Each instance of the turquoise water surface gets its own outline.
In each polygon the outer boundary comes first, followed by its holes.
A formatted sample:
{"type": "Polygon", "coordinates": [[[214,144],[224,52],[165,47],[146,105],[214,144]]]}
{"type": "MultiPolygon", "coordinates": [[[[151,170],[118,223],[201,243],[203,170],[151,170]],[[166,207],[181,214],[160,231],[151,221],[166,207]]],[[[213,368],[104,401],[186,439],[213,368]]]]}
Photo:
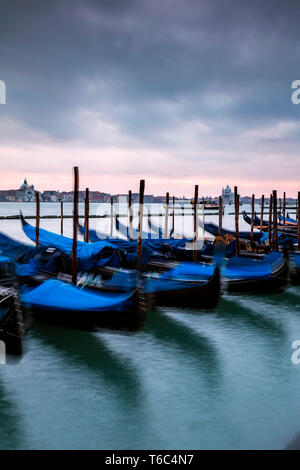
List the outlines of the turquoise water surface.
{"type": "MultiPolygon", "coordinates": [[[[151,312],[144,328],[139,333],[100,331],[95,333],[69,330],[37,323],[24,338],[25,354],[20,363],[0,365],[0,449],[264,449],[280,449],[285,447],[300,430],[300,367],[291,362],[292,342],[300,337],[300,287],[289,287],[284,293],[271,296],[224,295],[217,309],[212,312],[167,308],[157,308],[151,312]]],[[[18,221],[1,221],[1,230],[23,240],[18,221]]],[[[59,231],[59,220],[42,222],[52,230],[59,231]]]]}

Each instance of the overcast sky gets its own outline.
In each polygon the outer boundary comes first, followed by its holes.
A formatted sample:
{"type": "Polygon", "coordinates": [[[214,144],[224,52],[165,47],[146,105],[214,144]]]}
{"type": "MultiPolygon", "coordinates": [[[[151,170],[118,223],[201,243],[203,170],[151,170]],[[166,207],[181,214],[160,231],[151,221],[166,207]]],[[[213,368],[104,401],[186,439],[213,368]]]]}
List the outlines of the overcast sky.
{"type": "Polygon", "coordinates": [[[300,78],[300,1],[182,0],[74,0],[31,1],[0,0],[0,79],[5,81],[7,89],[6,104],[0,106],[1,189],[19,187],[25,177],[39,189],[72,189],[72,166],[79,165],[81,188],[111,192],[137,191],[140,178],[146,178],[146,193],[192,195],[194,184],[199,184],[199,195],[218,195],[225,184],[238,185],[242,194],[268,194],[272,189],[285,190],[292,196],[300,189],[300,106],[291,103],[292,82],[300,78]]]}

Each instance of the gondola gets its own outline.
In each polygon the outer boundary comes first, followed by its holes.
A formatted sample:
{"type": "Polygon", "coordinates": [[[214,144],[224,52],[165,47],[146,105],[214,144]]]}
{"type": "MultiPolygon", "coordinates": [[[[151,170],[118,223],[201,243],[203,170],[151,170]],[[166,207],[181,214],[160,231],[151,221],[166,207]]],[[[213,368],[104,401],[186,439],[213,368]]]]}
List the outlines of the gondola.
{"type": "Polygon", "coordinates": [[[160,305],[188,307],[199,309],[212,309],[217,306],[220,298],[220,274],[218,264],[210,265],[203,265],[188,263],[184,263],[177,266],[172,270],[163,273],[159,275],[150,273],[145,276],[145,284],[144,289],[146,294],[154,295],[156,304],[160,305]]]}
{"type": "Polygon", "coordinates": [[[239,256],[233,257],[227,260],[226,264],[222,267],[221,274],[225,282],[225,288],[229,291],[257,293],[264,293],[279,292],[285,288],[289,281],[289,263],[286,255],[278,252],[271,252],[262,259],[258,260],[251,259],[239,256]]]}
{"type": "Polygon", "coordinates": [[[98,328],[123,329],[138,330],[144,324],[147,310],[144,300],[140,295],[139,288],[124,293],[98,291],[98,292],[80,288],[56,279],[50,279],[44,281],[38,286],[25,289],[21,294],[21,304],[24,309],[31,312],[36,320],[67,327],[80,328],[91,330],[98,328]]]}
{"type": "MultiPolygon", "coordinates": [[[[162,272],[154,271],[143,273],[142,277],[143,285],[143,291],[148,304],[187,306],[197,308],[213,308],[217,306],[220,296],[220,282],[219,265],[223,256],[215,256],[213,264],[201,263],[172,263],[168,270],[168,264],[163,267],[162,272]]],[[[116,291],[121,291],[125,289],[129,289],[134,283],[136,278],[136,271],[131,271],[117,270],[111,278],[103,283],[100,288],[108,291],[112,289],[116,291]]]]}
{"type": "MultiPolygon", "coordinates": [[[[117,248],[106,240],[99,240],[94,243],[87,243],[80,241],[77,242],[77,256],[79,268],[88,271],[103,266],[120,267],[120,259],[117,248]]],[[[72,239],[49,231],[41,228],[39,230],[39,245],[43,247],[56,249],[68,256],[71,256],[73,241],[72,239]]],[[[36,236],[36,229],[25,220],[21,213],[22,230],[31,241],[35,242],[36,236]]]]}
{"type": "MultiPolygon", "coordinates": [[[[115,227],[118,233],[119,232],[125,239],[129,240],[130,238],[130,230],[128,226],[120,222],[119,218],[116,214],[115,219],[115,227]]],[[[151,232],[147,232],[143,231],[141,235],[142,240],[150,239],[152,238],[151,236],[151,232]]],[[[137,240],[139,236],[139,232],[137,228],[133,228],[132,233],[132,238],[133,240],[137,240]]]]}
{"type": "MultiPolygon", "coordinates": [[[[150,252],[152,257],[147,256],[147,260],[149,264],[151,258],[151,266],[153,266],[153,262],[161,261],[165,263],[168,261],[186,261],[209,262],[213,259],[214,251],[214,244],[209,240],[205,240],[205,242],[201,249],[193,250],[186,247],[192,242],[192,238],[179,238],[173,239],[167,238],[167,239],[158,237],[150,240],[143,240],[142,244],[149,255],[150,252]]],[[[124,261],[125,265],[123,266],[134,268],[136,264],[136,250],[137,248],[136,241],[132,240],[126,240],[119,238],[106,238],[107,241],[126,253],[124,261]],[[126,261],[131,257],[131,263],[127,264],[126,261]]],[[[89,229],[89,240],[93,242],[105,239],[106,235],[100,234],[93,229],[89,229]]],[[[236,251],[233,243],[226,248],[227,255],[230,256],[236,251]]],[[[79,224],[79,231],[84,237],[85,233],[85,228],[79,224]]],[[[154,231],[162,230],[157,227],[155,227],[154,231]]]]}
{"type": "MultiPolygon", "coordinates": [[[[277,226],[277,229],[278,233],[282,233],[290,235],[294,235],[298,229],[295,227],[291,224],[290,226],[284,225],[279,222],[277,226]]],[[[261,229],[261,218],[259,218],[255,213],[254,223],[254,225],[253,223],[255,229],[261,229]]],[[[250,225],[251,225],[251,219],[244,210],[243,215],[244,221],[250,225]]],[[[269,221],[267,221],[263,220],[262,227],[262,231],[267,231],[269,228],[269,221]]],[[[279,220],[281,221],[283,220],[282,216],[279,216],[279,220]]]]}
{"type": "Polygon", "coordinates": [[[294,285],[300,285],[300,251],[296,251],[289,254],[290,260],[290,271],[291,283],[294,285]]]}
{"type": "MultiPolygon", "coordinates": [[[[192,240],[188,238],[175,239],[171,238],[151,238],[151,239],[142,239],[142,262],[145,269],[147,264],[149,264],[153,258],[157,260],[160,259],[167,263],[168,260],[175,261],[177,250],[181,255],[179,260],[190,260],[192,255],[192,250],[185,250],[186,245],[192,240]]],[[[126,268],[135,268],[137,261],[137,240],[127,240],[119,238],[108,238],[107,241],[113,246],[120,251],[121,259],[121,265],[126,268]]],[[[94,242],[100,241],[103,234],[99,234],[94,230],[89,229],[89,239],[94,242]]],[[[83,226],[79,226],[80,233],[84,236],[85,234],[85,229],[83,226]]],[[[199,252],[198,261],[203,260],[199,252]]]]}
{"type": "MultiPolygon", "coordinates": [[[[253,257],[253,255],[247,252],[250,247],[252,251],[260,253],[266,253],[270,251],[269,240],[269,234],[265,231],[253,232],[253,242],[251,247],[249,243],[251,240],[251,232],[240,231],[239,235],[241,254],[245,254],[249,257],[253,257]]],[[[295,234],[289,232],[278,230],[279,236],[278,240],[280,245],[285,246],[289,246],[295,244],[295,234]]],[[[218,234],[218,226],[212,223],[204,224],[205,230],[216,237],[218,234]]],[[[235,238],[235,232],[226,229],[222,229],[222,235],[229,235],[235,238]]]]}
{"type": "MultiPolygon", "coordinates": [[[[297,230],[297,227],[293,226],[296,224],[297,225],[295,220],[294,219],[290,219],[288,215],[287,216],[286,220],[290,220],[291,224],[290,225],[286,224],[283,224],[283,217],[282,215],[278,215],[278,222],[277,227],[280,232],[291,232],[291,233],[297,230]]],[[[263,229],[268,229],[269,225],[269,220],[263,220],[263,224],[262,222],[263,229]]],[[[261,223],[261,218],[257,216],[255,212],[255,216],[258,221],[257,227],[255,227],[260,229],[261,223]]]]}
{"type": "MultiPolygon", "coordinates": [[[[277,227],[278,237],[278,242],[280,246],[292,251],[294,250],[294,246],[298,244],[297,235],[297,227],[290,226],[284,225],[279,223],[277,227]]],[[[264,226],[263,227],[263,232],[261,242],[262,243],[267,241],[269,237],[268,233],[269,227],[269,222],[263,221],[264,226]]],[[[253,227],[260,229],[260,224],[258,227],[253,227]]],[[[271,232],[271,242],[272,240],[272,230],[271,232]]],[[[247,221],[246,217],[243,219],[247,221]]]]}
{"type": "MultiPolygon", "coordinates": [[[[252,224],[252,222],[251,217],[248,216],[246,212],[247,211],[243,211],[243,218],[246,223],[250,225],[252,224]]],[[[260,227],[260,220],[257,216],[256,213],[253,219],[253,225],[256,229],[259,225],[260,227]]]]}
{"type": "MultiPolygon", "coordinates": [[[[203,279],[199,274],[198,279],[188,280],[190,279],[163,279],[158,293],[156,293],[156,277],[152,284],[152,290],[147,290],[147,295],[154,294],[159,303],[163,298],[172,302],[174,298],[178,304],[181,296],[184,303],[200,307],[202,305],[214,306],[219,296],[218,285],[219,287],[219,276],[217,268],[215,273],[211,275],[211,279],[203,279]],[[203,295],[203,300],[200,299],[200,295],[203,295]],[[176,289],[173,288],[176,283],[176,289]],[[210,297],[210,293],[214,294],[210,297]]],[[[70,250],[70,243],[63,240],[66,237],[58,236],[40,228],[40,242],[49,246],[55,246],[66,251],[70,250]]],[[[150,257],[153,251],[162,246],[162,240],[143,240],[143,252],[147,253],[148,248],[150,257]]],[[[24,224],[23,229],[33,239],[35,236],[35,229],[28,224],[24,224]]],[[[185,240],[174,240],[166,239],[167,243],[177,247],[184,246],[185,240]]],[[[165,262],[162,270],[167,271],[169,267],[165,262]]],[[[137,243],[133,241],[130,245],[137,243]]],[[[95,244],[84,244],[92,246],[95,244]]],[[[118,244],[117,239],[114,243],[118,244]]],[[[129,242],[124,241],[128,244],[129,242]]]]}
{"type": "MultiPolygon", "coordinates": [[[[295,226],[296,228],[298,224],[297,222],[298,221],[290,217],[288,213],[287,214],[287,215],[285,219],[285,225],[293,227],[295,226]]],[[[283,223],[283,217],[282,214],[279,218],[280,222],[283,223]]]]}
{"type": "MultiPolygon", "coordinates": [[[[219,233],[219,228],[216,224],[212,223],[207,223],[201,224],[199,221],[199,225],[204,228],[205,231],[216,237],[219,233]]],[[[240,240],[247,240],[247,241],[251,240],[251,232],[245,231],[240,231],[239,234],[240,240]]],[[[262,233],[260,232],[253,232],[253,241],[254,241],[259,243],[262,237],[262,233]]],[[[230,235],[234,237],[235,237],[235,232],[222,228],[220,233],[224,236],[225,235],[230,235]]]]}
{"type": "MultiPolygon", "coordinates": [[[[141,327],[144,321],[148,305],[144,296],[142,288],[135,283],[130,285],[130,289],[119,293],[111,284],[107,292],[93,291],[88,287],[84,289],[80,289],[70,284],[56,279],[60,272],[70,273],[71,260],[68,256],[69,266],[55,263],[57,256],[60,252],[47,251],[46,247],[31,247],[11,239],[4,234],[0,234],[0,249],[8,253],[15,264],[18,278],[22,291],[22,305],[25,309],[25,313],[33,313],[35,317],[41,320],[64,325],[79,327],[93,327],[126,328],[135,330],[141,327]],[[27,308],[31,298],[32,308],[27,308]],[[38,301],[41,301],[41,309],[38,308],[38,301]],[[89,294],[96,296],[90,297],[89,294]],[[43,291],[45,296],[43,300],[43,291]]],[[[45,244],[51,232],[44,231],[41,238],[45,244]]],[[[59,237],[59,246],[64,247],[68,252],[68,243],[64,244],[59,237]]],[[[112,272],[107,277],[112,278],[112,272]]],[[[50,246],[54,244],[49,242],[50,246]]]]}
{"type": "MultiPolygon", "coordinates": [[[[151,217],[149,213],[148,216],[147,220],[148,224],[148,227],[150,231],[150,232],[154,232],[157,235],[156,238],[161,239],[163,238],[163,235],[162,228],[157,226],[151,219],[151,217]]],[[[170,233],[172,232],[169,233],[172,235],[174,235],[170,233]]]]}
{"type": "Polygon", "coordinates": [[[22,337],[24,333],[23,324],[23,320],[19,300],[19,295],[16,282],[16,276],[14,263],[11,259],[0,255],[0,340],[1,342],[0,347],[1,353],[5,353],[17,355],[22,355],[22,337]]]}

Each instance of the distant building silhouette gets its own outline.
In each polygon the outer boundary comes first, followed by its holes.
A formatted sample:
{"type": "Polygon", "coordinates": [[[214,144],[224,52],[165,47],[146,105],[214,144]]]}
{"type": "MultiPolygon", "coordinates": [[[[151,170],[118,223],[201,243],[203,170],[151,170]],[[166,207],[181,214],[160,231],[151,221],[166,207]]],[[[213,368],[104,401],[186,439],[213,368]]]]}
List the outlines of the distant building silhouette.
{"type": "Polygon", "coordinates": [[[234,202],[234,194],[228,184],[227,183],[226,189],[222,188],[222,194],[223,204],[233,204],[234,202]]]}

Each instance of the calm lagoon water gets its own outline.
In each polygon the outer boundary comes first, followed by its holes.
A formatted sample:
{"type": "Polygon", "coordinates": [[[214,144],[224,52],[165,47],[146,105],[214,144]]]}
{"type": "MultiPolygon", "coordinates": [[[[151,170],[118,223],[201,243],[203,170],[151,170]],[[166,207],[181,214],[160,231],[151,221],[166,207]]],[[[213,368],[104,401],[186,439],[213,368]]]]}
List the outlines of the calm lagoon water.
{"type": "MultiPolygon", "coordinates": [[[[282,294],[270,296],[224,295],[217,310],[212,312],[165,308],[158,308],[151,312],[143,330],[132,334],[104,331],[94,333],[68,330],[37,323],[24,338],[26,352],[19,364],[0,365],[0,449],[255,449],[280,449],[285,447],[300,430],[300,367],[291,363],[292,341],[300,338],[300,287],[290,287],[282,294]]],[[[18,221],[0,221],[0,230],[20,240],[25,240],[18,221]]],[[[0,203],[0,215],[17,213],[20,205],[0,203]]],[[[61,229],[59,220],[46,220],[41,221],[41,226],[57,232],[61,229]]],[[[58,211],[58,204],[42,204],[42,213],[58,211]]],[[[34,214],[34,205],[23,204],[25,214],[34,214]]],[[[232,227],[233,216],[225,215],[224,226],[232,227]]],[[[71,235],[71,220],[65,220],[65,233],[71,235]]],[[[96,219],[91,222],[92,227],[99,223],[96,219]]],[[[246,228],[241,220],[241,229],[246,228]]]]}

